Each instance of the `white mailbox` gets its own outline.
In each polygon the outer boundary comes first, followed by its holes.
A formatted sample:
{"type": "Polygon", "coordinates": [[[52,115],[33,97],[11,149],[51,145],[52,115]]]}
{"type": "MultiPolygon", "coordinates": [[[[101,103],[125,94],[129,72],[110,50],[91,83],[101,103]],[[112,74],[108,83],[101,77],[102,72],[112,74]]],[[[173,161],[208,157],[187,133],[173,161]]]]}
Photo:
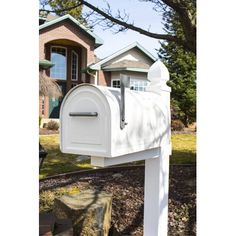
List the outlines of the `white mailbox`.
{"type": "MultiPolygon", "coordinates": [[[[124,158],[128,158],[127,154],[132,154],[143,151],[147,151],[151,152],[153,149],[170,143],[170,120],[169,107],[163,99],[163,94],[159,93],[157,87],[155,92],[153,89],[156,85],[161,85],[162,80],[156,81],[152,81],[146,92],[140,92],[128,89],[125,89],[123,102],[121,89],[102,86],[97,86],[89,84],[84,84],[76,86],[66,95],[61,106],[60,116],[61,136],[61,151],[65,153],[81,154],[93,156],[92,160],[98,165],[105,166],[104,160],[101,161],[101,158],[112,158],[124,156],[120,162],[124,161],[124,158]],[[122,109],[124,109],[123,114],[124,121],[122,126],[122,109]],[[99,160],[97,157],[101,157],[99,160]]],[[[136,160],[135,156],[131,155],[125,162],[136,160]]],[[[165,71],[161,71],[162,78],[165,71]]]]}
{"type": "Polygon", "coordinates": [[[120,89],[101,86],[96,86],[88,84],[82,84],[71,90],[64,99],[61,109],[61,150],[65,153],[72,153],[111,158],[158,147],[165,142],[169,143],[169,133],[167,129],[169,121],[167,108],[163,106],[161,96],[152,92],[139,92],[127,89],[125,91],[125,127],[121,129],[121,94],[120,89]]]}
{"type": "Polygon", "coordinates": [[[158,61],[151,66],[148,73],[148,78],[150,83],[145,92],[139,92],[124,88],[125,80],[121,80],[121,89],[87,84],[82,84],[75,87],[68,92],[63,101],[60,112],[60,148],[63,153],[83,154],[91,156],[91,164],[98,166],[106,166],[141,160],[145,160],[145,193],[144,216],[144,236],[167,236],[168,198],[168,185],[170,145],[170,88],[165,84],[169,79],[169,73],[164,64],[158,61]]]}

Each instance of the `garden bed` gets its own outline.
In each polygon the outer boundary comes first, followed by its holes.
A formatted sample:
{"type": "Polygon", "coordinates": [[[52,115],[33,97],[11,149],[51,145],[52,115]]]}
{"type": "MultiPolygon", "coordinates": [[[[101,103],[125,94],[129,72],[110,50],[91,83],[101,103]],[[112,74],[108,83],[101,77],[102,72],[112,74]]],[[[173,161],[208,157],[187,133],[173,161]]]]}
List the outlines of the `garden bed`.
{"type": "Polygon", "coordinates": [[[59,130],[50,130],[46,128],[40,128],[39,131],[39,135],[46,135],[55,134],[59,134],[59,130]]]}
{"type": "MultiPolygon", "coordinates": [[[[77,188],[81,191],[89,189],[98,190],[102,190],[113,194],[112,215],[112,225],[123,235],[132,235],[139,236],[143,235],[143,211],[144,179],[144,166],[138,166],[136,167],[120,169],[118,167],[117,170],[112,169],[105,171],[86,173],[86,172],[79,174],[68,176],[62,176],[58,178],[50,178],[40,181],[40,195],[49,193],[49,196],[57,188],[77,188]]],[[[175,236],[179,235],[192,236],[196,235],[196,165],[170,165],[170,179],[169,202],[169,236],[175,236]]],[[[45,202],[41,197],[40,208],[41,212],[50,210],[50,208],[44,208],[45,202]]]]}

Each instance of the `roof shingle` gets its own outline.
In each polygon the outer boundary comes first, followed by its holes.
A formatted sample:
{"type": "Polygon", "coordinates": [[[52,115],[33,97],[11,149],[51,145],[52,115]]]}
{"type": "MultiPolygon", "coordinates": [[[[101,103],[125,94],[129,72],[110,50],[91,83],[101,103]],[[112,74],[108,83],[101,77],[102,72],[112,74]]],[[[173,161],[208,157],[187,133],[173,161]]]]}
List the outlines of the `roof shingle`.
{"type": "Polygon", "coordinates": [[[105,70],[114,69],[119,69],[134,68],[145,69],[149,69],[150,67],[151,66],[147,64],[139,61],[125,60],[123,60],[118,62],[105,66],[101,68],[105,70]]]}

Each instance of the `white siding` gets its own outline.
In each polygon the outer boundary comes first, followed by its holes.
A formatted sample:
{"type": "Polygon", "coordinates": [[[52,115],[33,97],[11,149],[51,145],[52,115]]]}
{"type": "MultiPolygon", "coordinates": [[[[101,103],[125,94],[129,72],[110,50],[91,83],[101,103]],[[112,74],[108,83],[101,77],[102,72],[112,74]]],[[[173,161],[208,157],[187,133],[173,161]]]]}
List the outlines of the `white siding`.
{"type": "Polygon", "coordinates": [[[147,64],[151,66],[153,63],[153,61],[142,52],[138,49],[136,48],[132,48],[124,53],[112,59],[106,63],[103,64],[103,66],[104,66],[116,63],[120,61],[125,60],[139,61],[147,64]]]}
{"type": "Polygon", "coordinates": [[[122,74],[132,77],[130,78],[138,79],[147,80],[147,73],[134,72],[128,71],[120,72],[120,71],[118,72],[111,72],[111,80],[114,79],[120,79],[120,74],[122,74]]]}

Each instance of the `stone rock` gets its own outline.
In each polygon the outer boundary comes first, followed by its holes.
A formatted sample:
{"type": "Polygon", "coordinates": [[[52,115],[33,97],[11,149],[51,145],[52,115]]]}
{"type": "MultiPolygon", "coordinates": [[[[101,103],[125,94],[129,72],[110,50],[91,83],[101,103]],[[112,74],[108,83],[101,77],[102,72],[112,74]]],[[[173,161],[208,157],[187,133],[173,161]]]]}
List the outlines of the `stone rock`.
{"type": "Polygon", "coordinates": [[[61,220],[56,218],[54,214],[50,212],[51,213],[40,213],[39,216],[39,236],[73,236],[73,231],[72,224],[71,220],[67,219],[63,219],[61,220]]]}
{"type": "Polygon", "coordinates": [[[191,187],[195,187],[196,185],[196,178],[192,178],[194,179],[189,179],[185,181],[186,185],[190,186],[191,187]]]}
{"type": "Polygon", "coordinates": [[[76,194],[65,195],[55,199],[53,211],[57,218],[64,219],[71,219],[73,227],[74,236],[108,236],[111,223],[112,196],[113,195],[103,192],[98,192],[89,190],[76,194]]]}
{"type": "Polygon", "coordinates": [[[54,215],[49,213],[42,213],[40,214],[39,215],[39,235],[42,236],[48,236],[53,235],[52,232],[53,232],[56,219],[54,215]]]}
{"type": "Polygon", "coordinates": [[[80,155],[75,159],[78,161],[83,161],[91,159],[90,158],[90,156],[84,155],[80,155]]]}
{"type": "Polygon", "coordinates": [[[70,219],[57,219],[55,223],[55,228],[53,234],[55,236],[73,236],[73,230],[72,223],[70,219]]]}
{"type": "Polygon", "coordinates": [[[123,177],[123,175],[119,173],[115,173],[117,174],[113,174],[112,177],[115,178],[119,178],[123,177]]]}

